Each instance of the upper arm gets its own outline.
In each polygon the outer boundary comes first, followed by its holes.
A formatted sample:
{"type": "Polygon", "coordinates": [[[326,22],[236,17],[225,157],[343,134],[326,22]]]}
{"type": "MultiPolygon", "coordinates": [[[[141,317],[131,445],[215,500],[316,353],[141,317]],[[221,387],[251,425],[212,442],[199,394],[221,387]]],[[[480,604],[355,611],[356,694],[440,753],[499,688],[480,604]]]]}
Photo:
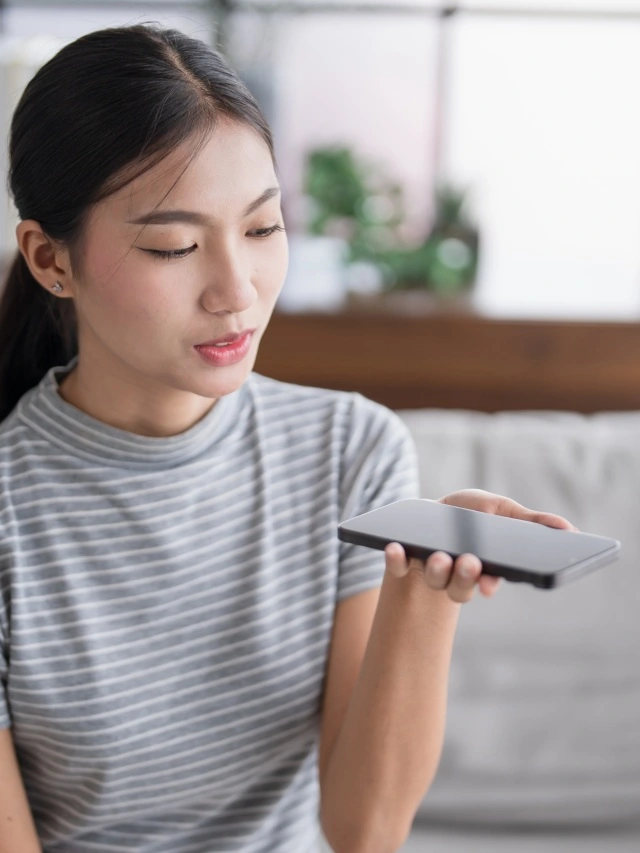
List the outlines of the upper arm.
{"type": "Polygon", "coordinates": [[[39,842],[16,758],[11,729],[0,729],[0,853],[41,853],[41,846],[39,842]]]}
{"type": "MultiPolygon", "coordinates": [[[[327,664],[320,723],[319,770],[321,789],[332,751],[341,729],[364,657],[379,598],[385,563],[379,552],[340,541],[339,550],[339,572],[332,637],[327,664]]],[[[410,431],[396,413],[358,394],[353,394],[347,446],[344,451],[340,514],[343,519],[401,499],[419,497],[420,491],[416,450],[410,431]]]]}
{"type": "Polygon", "coordinates": [[[346,713],[354,685],[359,674],[370,633],[380,593],[380,588],[374,588],[347,598],[339,602],[336,608],[324,688],[320,727],[319,768],[320,783],[321,787],[329,759],[346,713]]]}

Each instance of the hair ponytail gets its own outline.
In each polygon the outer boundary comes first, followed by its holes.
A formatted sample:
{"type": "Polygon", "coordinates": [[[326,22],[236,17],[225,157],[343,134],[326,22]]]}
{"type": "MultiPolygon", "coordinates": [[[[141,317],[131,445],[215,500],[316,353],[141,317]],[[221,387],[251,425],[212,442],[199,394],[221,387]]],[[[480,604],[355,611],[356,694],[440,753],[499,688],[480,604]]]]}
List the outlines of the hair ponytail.
{"type": "MultiPolygon", "coordinates": [[[[25,88],[12,118],[9,145],[9,185],[20,220],[35,219],[50,239],[67,248],[75,272],[82,274],[81,246],[86,218],[91,207],[144,173],[186,141],[202,144],[221,116],[252,126],[266,142],[275,166],[275,156],[270,128],[256,100],[222,55],[205,44],[178,31],[147,24],[96,30],[66,45],[36,73],[25,88]]],[[[67,363],[78,352],[76,320],[72,298],[56,299],[33,278],[21,252],[13,261],[0,302],[0,421],[8,415],[22,394],[37,384],[51,367],[67,363]]]]}
{"type": "Polygon", "coordinates": [[[9,414],[23,394],[38,383],[52,366],[66,364],[77,352],[77,339],[75,312],[72,299],[59,299],[50,294],[34,279],[22,254],[18,251],[8,272],[0,301],[0,422],[9,414]]]}

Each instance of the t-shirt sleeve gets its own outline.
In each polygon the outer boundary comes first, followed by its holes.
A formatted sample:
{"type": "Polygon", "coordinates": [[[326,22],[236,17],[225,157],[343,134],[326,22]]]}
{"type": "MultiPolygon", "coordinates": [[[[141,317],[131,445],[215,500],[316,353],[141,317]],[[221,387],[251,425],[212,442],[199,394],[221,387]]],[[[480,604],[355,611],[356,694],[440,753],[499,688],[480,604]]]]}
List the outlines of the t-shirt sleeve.
{"type": "MultiPolygon", "coordinates": [[[[8,607],[7,586],[6,580],[7,574],[7,563],[5,547],[3,541],[4,530],[0,525],[0,729],[10,728],[11,724],[7,694],[9,653],[8,607]]],[[[1,499],[0,504],[4,509],[1,499]]]]}
{"type": "Polygon", "coordinates": [[[11,727],[11,721],[9,713],[7,695],[8,662],[5,645],[4,634],[0,626],[0,730],[11,727]]]}
{"type": "MultiPolygon", "coordinates": [[[[9,712],[7,695],[8,667],[7,627],[6,614],[2,592],[0,587],[0,729],[9,728],[11,725],[11,720],[9,712]]],[[[0,566],[0,583],[2,579],[1,564],[0,566]]]]}
{"type": "MultiPolygon", "coordinates": [[[[351,418],[344,452],[340,514],[341,521],[398,500],[420,497],[417,456],[415,444],[407,426],[393,411],[354,392],[352,396],[351,418]]],[[[337,601],[381,585],[385,569],[384,552],[340,541],[337,601]]]]}

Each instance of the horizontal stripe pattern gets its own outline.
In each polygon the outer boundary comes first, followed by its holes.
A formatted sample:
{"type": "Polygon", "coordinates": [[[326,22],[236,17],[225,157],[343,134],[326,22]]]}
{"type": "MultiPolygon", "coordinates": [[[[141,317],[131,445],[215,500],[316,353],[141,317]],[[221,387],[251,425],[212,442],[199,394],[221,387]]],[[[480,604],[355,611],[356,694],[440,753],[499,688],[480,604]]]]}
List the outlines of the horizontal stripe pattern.
{"type": "Polygon", "coordinates": [[[218,401],[200,422],[179,436],[150,439],[107,426],[67,404],[57,392],[57,384],[73,364],[51,370],[0,426],[0,726],[11,726],[25,784],[45,853],[134,850],[145,853],[314,853],[319,848],[317,754],[323,683],[335,608],[339,601],[381,584],[383,554],[337,541],[336,528],[341,520],[395,500],[418,495],[416,454],[408,430],[395,414],[360,395],[281,383],[253,373],[241,388],[218,401]]]}

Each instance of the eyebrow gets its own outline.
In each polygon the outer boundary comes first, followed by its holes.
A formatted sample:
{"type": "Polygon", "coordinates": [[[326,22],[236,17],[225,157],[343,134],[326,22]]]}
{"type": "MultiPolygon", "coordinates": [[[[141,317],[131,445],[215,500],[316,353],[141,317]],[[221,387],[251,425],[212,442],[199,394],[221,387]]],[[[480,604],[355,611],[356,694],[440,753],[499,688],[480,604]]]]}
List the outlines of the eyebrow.
{"type": "MultiPolygon", "coordinates": [[[[183,210],[170,210],[153,211],[128,222],[132,224],[157,225],[178,222],[203,226],[211,226],[215,224],[216,220],[200,213],[183,210]]],[[[259,197],[249,204],[242,214],[242,218],[246,218],[257,209],[273,197],[280,193],[280,187],[272,187],[265,190],[259,197]]]]}

